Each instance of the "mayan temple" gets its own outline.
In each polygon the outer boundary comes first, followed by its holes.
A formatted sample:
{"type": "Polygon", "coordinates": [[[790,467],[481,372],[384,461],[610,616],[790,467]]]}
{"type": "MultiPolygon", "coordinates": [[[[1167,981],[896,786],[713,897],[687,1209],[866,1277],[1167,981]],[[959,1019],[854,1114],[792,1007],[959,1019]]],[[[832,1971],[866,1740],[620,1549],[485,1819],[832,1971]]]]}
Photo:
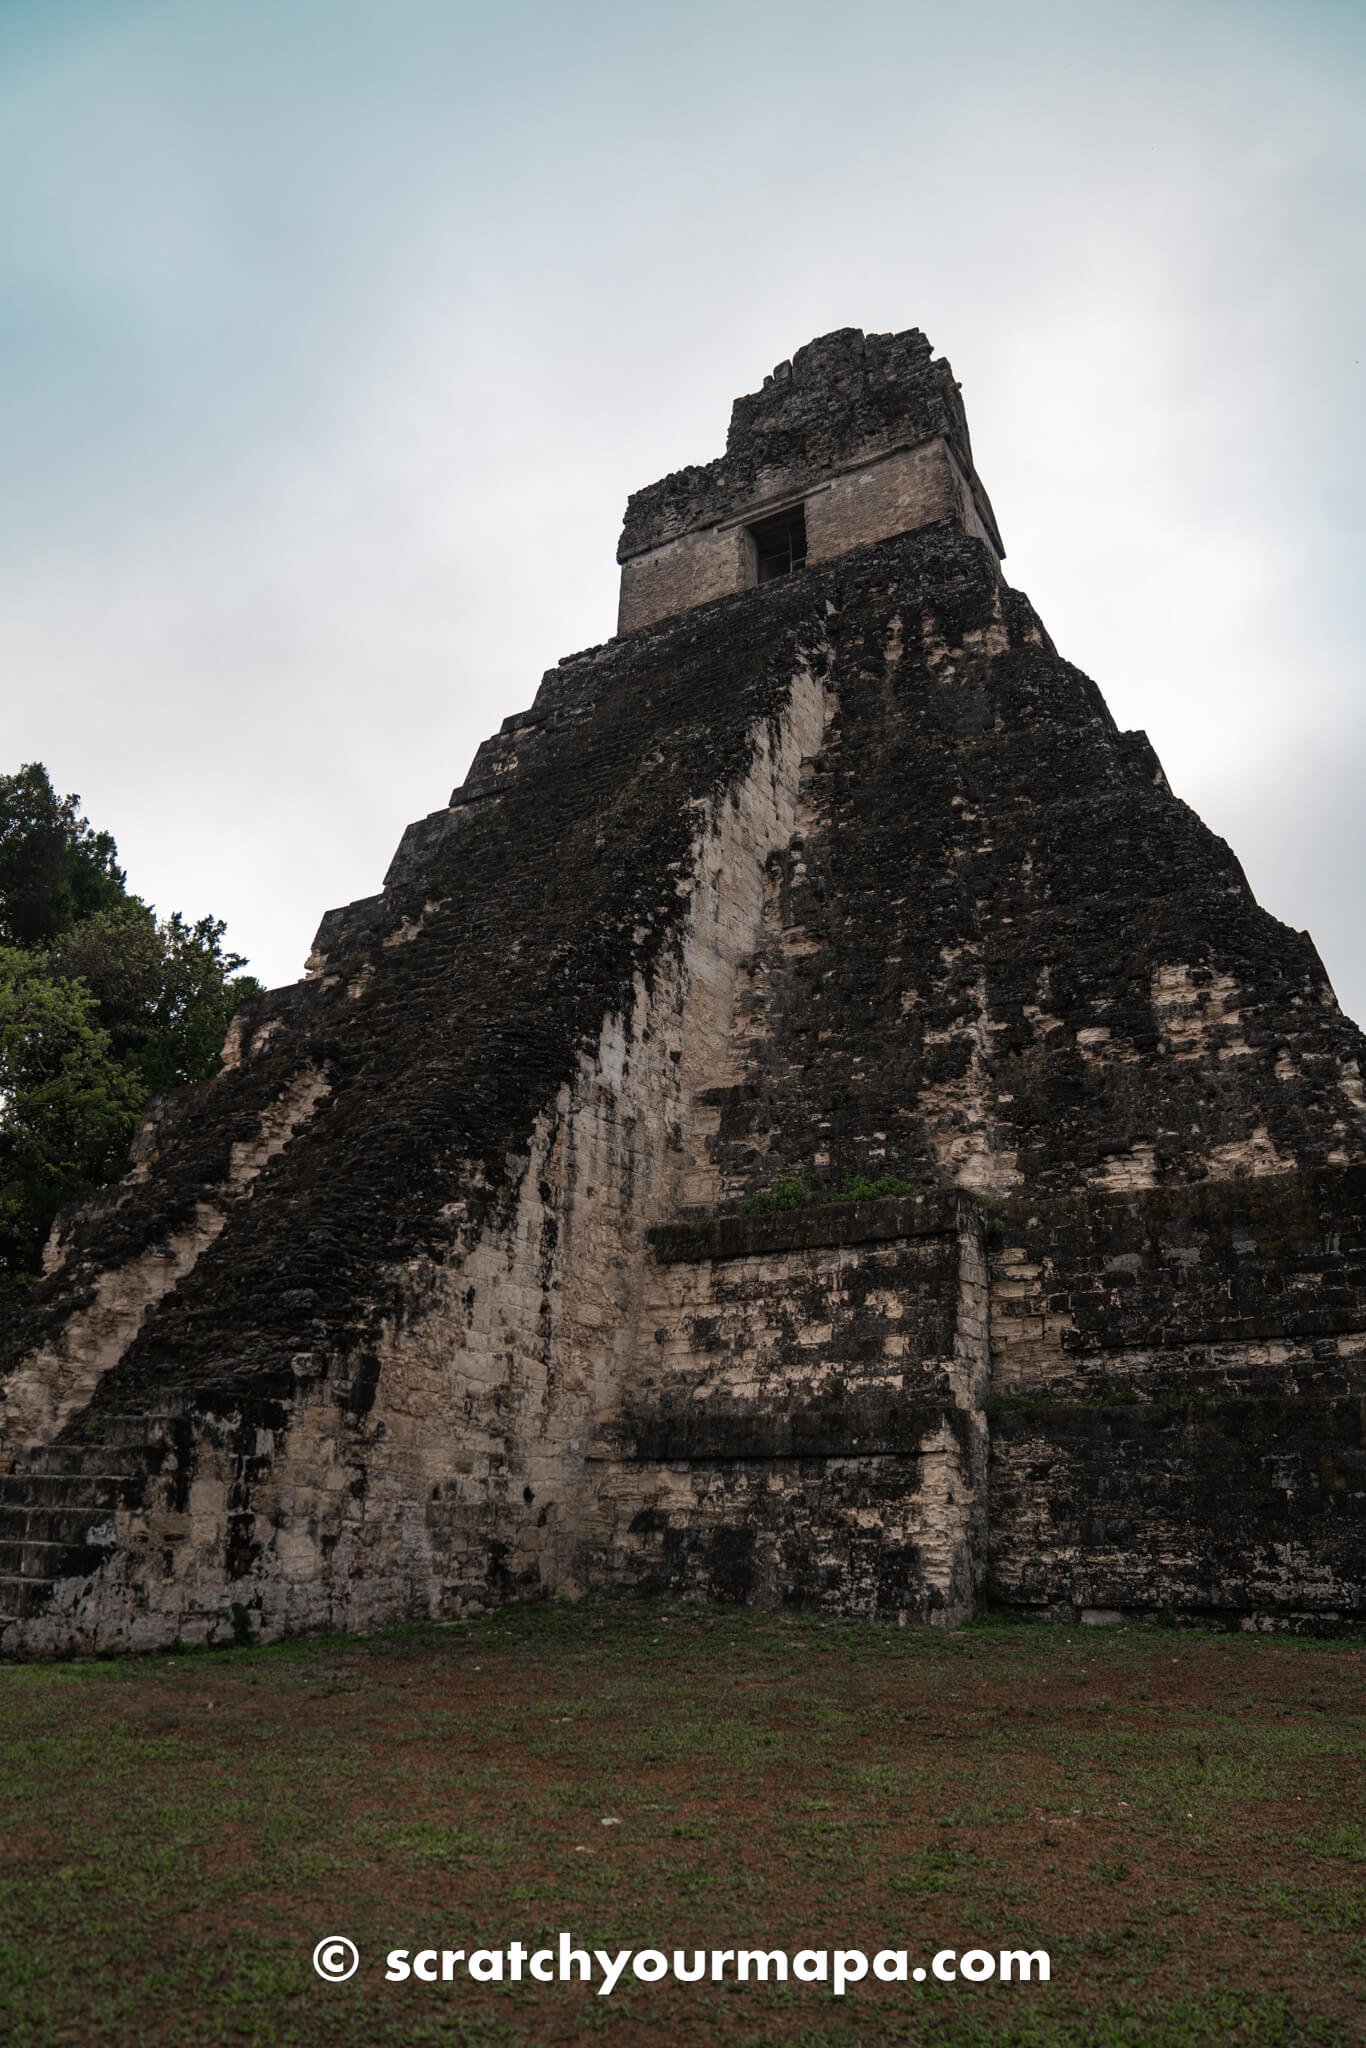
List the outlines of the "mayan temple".
{"type": "Polygon", "coordinates": [[[1097,1621],[1122,1612],[1317,1628],[1361,1612],[1366,1486],[1366,1123],[1362,1034],[1341,1014],[1313,944],[1257,907],[1234,854],[1171,791],[1145,735],[1123,731],[1009,583],[952,371],[921,335],[840,331],[809,344],[734,407],[725,454],[637,492],[625,512],[618,636],[562,662],[479,753],[449,805],[407,829],[380,893],[325,915],[303,981],[262,997],[235,1020],[218,1078],[152,1104],[126,1179],[58,1221],[42,1281],[3,1334],[0,1626],[8,1653],[134,1649],[456,1615],[510,1599],[644,1593],[954,1624],[988,1604],[1097,1621]]]}

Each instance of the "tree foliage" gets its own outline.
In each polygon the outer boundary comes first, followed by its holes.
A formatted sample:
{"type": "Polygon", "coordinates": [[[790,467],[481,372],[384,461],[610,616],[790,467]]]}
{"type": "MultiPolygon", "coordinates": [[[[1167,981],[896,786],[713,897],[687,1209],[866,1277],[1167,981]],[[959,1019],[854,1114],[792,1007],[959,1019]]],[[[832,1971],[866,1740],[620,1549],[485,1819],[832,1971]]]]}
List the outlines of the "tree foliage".
{"type": "Polygon", "coordinates": [[[122,1175],[142,1105],[156,1091],[213,1075],[232,1010],[260,985],[240,972],[245,961],[223,946],[225,924],[216,918],[157,917],[148,904],[128,893],[113,837],[90,827],[75,796],[58,797],[41,763],[0,777],[0,1284],[20,1282],[37,1269],[50,1224],[61,1205],[122,1175]]]}
{"type": "Polygon", "coordinates": [[[33,763],[10,775],[0,775],[0,943],[23,946],[42,945],[95,911],[115,905],[125,898],[125,876],[117,865],[117,847],[109,833],[96,833],[79,813],[79,797],[58,798],[43,764],[33,763]]]}
{"type": "Polygon", "coordinates": [[[96,1000],[100,1019],[123,1061],[141,1080],[145,1094],[202,1078],[215,1071],[229,1016],[244,990],[235,978],[245,963],[241,956],[223,951],[224,922],[207,916],[191,924],[177,912],[162,922],[138,899],[128,898],[83,920],[56,938],[48,953],[53,974],[84,983],[96,1000]]]}
{"type": "Polygon", "coordinates": [[[116,1177],[126,1164],[129,1141],[146,1091],[132,1072],[119,1062],[99,1021],[97,1003],[81,982],[52,978],[41,958],[19,948],[0,949],[0,1269],[10,1275],[36,1269],[49,1225],[63,1203],[116,1177]]]}

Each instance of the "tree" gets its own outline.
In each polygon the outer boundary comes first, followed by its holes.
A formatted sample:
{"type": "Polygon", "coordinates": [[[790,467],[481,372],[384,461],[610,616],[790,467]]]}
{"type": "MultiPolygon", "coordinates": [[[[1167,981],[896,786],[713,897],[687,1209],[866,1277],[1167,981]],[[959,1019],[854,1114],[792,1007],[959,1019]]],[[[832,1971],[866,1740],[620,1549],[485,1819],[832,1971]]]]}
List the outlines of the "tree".
{"type": "Polygon", "coordinates": [[[33,762],[12,775],[0,775],[0,943],[25,946],[45,943],[79,920],[125,898],[125,875],[117,866],[117,848],[110,834],[94,831],[79,811],[79,797],[58,798],[43,764],[33,762]]]}
{"type": "Polygon", "coordinates": [[[41,763],[0,777],[0,1282],[20,1280],[37,1269],[44,1240],[59,1206],[122,1175],[140,1110],[150,1093],[213,1076],[232,1013],[260,984],[241,973],[243,957],[224,949],[225,924],[210,916],[191,922],[176,912],[163,919],[127,889],[113,837],[88,825],[76,796],[58,797],[41,763]]]}
{"type": "Polygon", "coordinates": [[[224,922],[206,916],[192,924],[177,913],[160,923],[148,907],[132,897],[86,918],[61,935],[49,949],[50,970],[59,977],[82,981],[96,1000],[100,1020],[118,1057],[140,1077],[147,1093],[203,1078],[215,1071],[228,1023],[236,1007],[260,985],[238,972],[245,964],[242,956],[223,950],[224,922]]]}
{"type": "Polygon", "coordinates": [[[107,1034],[99,1023],[95,1000],[81,983],[53,978],[41,956],[14,947],[0,949],[0,1272],[8,1277],[36,1270],[52,1218],[65,1202],[116,1177],[124,1167],[145,1091],[139,1078],[115,1057],[107,1034]]]}

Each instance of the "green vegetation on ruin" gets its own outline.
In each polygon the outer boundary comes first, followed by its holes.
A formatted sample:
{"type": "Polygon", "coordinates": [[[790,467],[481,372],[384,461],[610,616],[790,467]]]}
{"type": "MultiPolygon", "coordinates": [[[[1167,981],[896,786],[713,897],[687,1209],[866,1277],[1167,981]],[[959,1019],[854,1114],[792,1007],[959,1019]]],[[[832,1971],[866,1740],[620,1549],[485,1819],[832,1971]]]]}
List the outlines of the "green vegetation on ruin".
{"type": "Polygon", "coordinates": [[[917,1194],[918,1190],[914,1183],[891,1174],[872,1178],[862,1174],[849,1175],[836,1187],[811,1187],[806,1168],[799,1167],[777,1174],[767,1188],[750,1196],[743,1205],[744,1214],[765,1215],[817,1205],[840,1204],[917,1194]]]}
{"type": "Polygon", "coordinates": [[[0,1308],[38,1274],[44,1241],[60,1208],[125,1175],[130,1143],[150,1096],[216,1074],[227,1026],[235,1008],[260,985],[242,973],[244,958],[224,948],[225,924],[217,918],[162,917],[127,889],[113,836],[90,826],[75,795],[58,796],[42,763],[0,774],[0,1308]]]}
{"type": "Polygon", "coordinates": [[[8,1819],[0,1926],[0,2036],[9,2047],[320,2048],[443,2042],[466,2048],[554,2048],[583,2040],[817,2048],[1277,2048],[1357,2039],[1356,1990],[1365,1953],[1362,1668],[1358,1645],[1131,1626],[1105,1631],[993,1620],[956,1633],[692,1607],[588,1604],[508,1610],[463,1624],[120,1662],[84,1661],[0,1669],[0,1722],[8,1819]],[[1055,1972],[1050,1986],[857,1986],[839,2003],[821,1986],[622,1985],[610,2000],[578,1986],[383,1983],[387,1949],[535,1942],[564,1928],[584,1946],[1046,1946],[1055,1972]],[[323,1986],[309,1966],[315,1941],[346,1933],[365,1959],[350,1984],[323,1986]]]}

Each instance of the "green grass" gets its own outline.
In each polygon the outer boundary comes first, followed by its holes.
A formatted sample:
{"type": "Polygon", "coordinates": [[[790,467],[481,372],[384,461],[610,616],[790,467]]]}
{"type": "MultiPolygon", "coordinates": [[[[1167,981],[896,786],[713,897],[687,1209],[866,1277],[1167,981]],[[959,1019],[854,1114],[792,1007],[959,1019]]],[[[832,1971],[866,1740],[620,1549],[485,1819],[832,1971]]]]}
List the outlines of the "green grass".
{"type": "Polygon", "coordinates": [[[1131,1628],[1102,1632],[991,1621],[956,1634],[725,1611],[590,1605],[509,1610],[468,1624],[130,1661],[0,1669],[0,1793],[5,1807],[0,1898],[0,2040],[6,2048],[332,2047],[401,2043],[527,2048],[592,2039],[846,2048],[1225,2048],[1359,2040],[1366,1759],[1360,1650],[1355,1645],[1131,1628]],[[384,1983],[387,1949],[536,1943],[566,1927],[580,1946],[904,1947],[925,1960],[940,1946],[1045,1947],[1054,1959],[1049,1986],[859,1985],[837,2003],[821,1985],[622,1984],[610,2000],[579,1986],[384,1983]],[[347,1933],[365,1961],[349,1985],[321,1985],[309,1965],[316,1940],[347,1933]]]}

